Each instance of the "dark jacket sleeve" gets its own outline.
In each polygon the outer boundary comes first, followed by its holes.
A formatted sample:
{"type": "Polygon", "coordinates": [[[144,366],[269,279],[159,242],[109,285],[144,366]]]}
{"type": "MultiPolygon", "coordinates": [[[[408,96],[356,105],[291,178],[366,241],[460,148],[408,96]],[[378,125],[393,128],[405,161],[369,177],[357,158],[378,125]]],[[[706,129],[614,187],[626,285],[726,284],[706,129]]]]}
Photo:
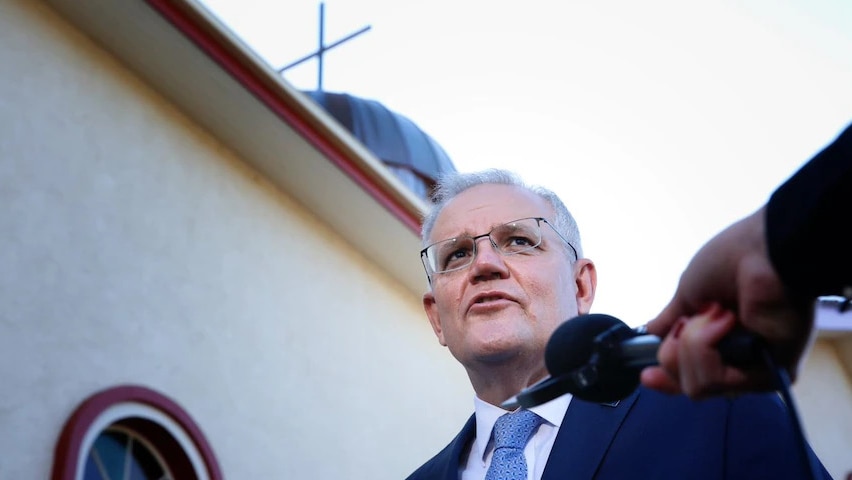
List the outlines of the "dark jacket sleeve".
{"type": "Polygon", "coordinates": [[[821,295],[841,295],[845,286],[852,286],[852,124],[836,140],[821,151],[775,191],[768,202],[766,214],[766,232],[770,259],[779,275],[794,297],[809,300],[821,295]]]}

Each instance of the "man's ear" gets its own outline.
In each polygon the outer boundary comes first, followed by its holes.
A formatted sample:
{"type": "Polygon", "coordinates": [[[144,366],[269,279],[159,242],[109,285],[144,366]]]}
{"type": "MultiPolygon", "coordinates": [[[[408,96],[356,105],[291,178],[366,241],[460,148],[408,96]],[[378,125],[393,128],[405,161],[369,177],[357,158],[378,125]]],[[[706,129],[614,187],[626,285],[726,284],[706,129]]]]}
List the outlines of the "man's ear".
{"type": "Polygon", "coordinates": [[[423,294],[423,306],[433,330],[442,346],[448,346],[444,338],[441,324],[440,317],[433,293],[430,291],[423,294]]]}
{"type": "Polygon", "coordinates": [[[595,295],[597,278],[596,277],[596,268],[594,264],[591,260],[583,258],[576,261],[574,265],[574,272],[576,287],[576,297],[578,312],[580,314],[585,314],[589,313],[595,295]]]}

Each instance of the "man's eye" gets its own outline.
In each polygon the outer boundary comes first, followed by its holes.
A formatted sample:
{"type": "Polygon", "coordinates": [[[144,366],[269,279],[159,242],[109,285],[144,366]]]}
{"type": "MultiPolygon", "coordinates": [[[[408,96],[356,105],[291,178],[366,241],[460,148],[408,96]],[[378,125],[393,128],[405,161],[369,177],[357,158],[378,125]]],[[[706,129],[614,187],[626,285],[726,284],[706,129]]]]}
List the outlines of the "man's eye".
{"type": "Polygon", "coordinates": [[[465,263],[466,259],[470,257],[471,253],[470,249],[466,248],[460,248],[455,250],[454,250],[443,257],[444,258],[443,265],[445,269],[449,269],[453,268],[458,265],[465,263]]]}
{"type": "Polygon", "coordinates": [[[514,236],[509,239],[508,244],[510,246],[517,246],[521,247],[526,246],[531,246],[535,244],[534,240],[530,238],[521,236],[514,236]]]}
{"type": "Polygon", "coordinates": [[[536,239],[525,235],[513,235],[507,237],[501,241],[500,246],[501,251],[505,253],[517,253],[528,250],[535,246],[537,243],[536,239]]]}

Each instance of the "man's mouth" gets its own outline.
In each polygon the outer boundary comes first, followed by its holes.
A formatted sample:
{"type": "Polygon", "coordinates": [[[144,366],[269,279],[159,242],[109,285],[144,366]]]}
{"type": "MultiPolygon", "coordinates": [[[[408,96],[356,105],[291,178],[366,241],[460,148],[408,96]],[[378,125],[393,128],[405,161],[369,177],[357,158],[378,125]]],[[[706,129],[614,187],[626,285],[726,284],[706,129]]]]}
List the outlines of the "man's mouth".
{"type": "Polygon", "coordinates": [[[489,296],[487,297],[483,297],[479,298],[474,302],[477,304],[485,303],[493,301],[501,300],[505,299],[504,297],[500,296],[489,296]]]}

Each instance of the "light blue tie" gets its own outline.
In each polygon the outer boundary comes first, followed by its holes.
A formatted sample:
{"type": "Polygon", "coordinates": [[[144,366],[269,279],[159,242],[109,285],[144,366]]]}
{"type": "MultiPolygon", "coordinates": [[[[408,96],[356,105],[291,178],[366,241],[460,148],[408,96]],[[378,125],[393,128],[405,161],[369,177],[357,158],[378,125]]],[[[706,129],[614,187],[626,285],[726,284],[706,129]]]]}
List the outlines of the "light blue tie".
{"type": "Polygon", "coordinates": [[[525,445],[535,429],[542,423],[542,418],[529,410],[522,410],[518,412],[502,415],[496,422],[494,428],[494,451],[491,463],[484,480],[527,480],[527,467],[524,455],[525,445]]]}

